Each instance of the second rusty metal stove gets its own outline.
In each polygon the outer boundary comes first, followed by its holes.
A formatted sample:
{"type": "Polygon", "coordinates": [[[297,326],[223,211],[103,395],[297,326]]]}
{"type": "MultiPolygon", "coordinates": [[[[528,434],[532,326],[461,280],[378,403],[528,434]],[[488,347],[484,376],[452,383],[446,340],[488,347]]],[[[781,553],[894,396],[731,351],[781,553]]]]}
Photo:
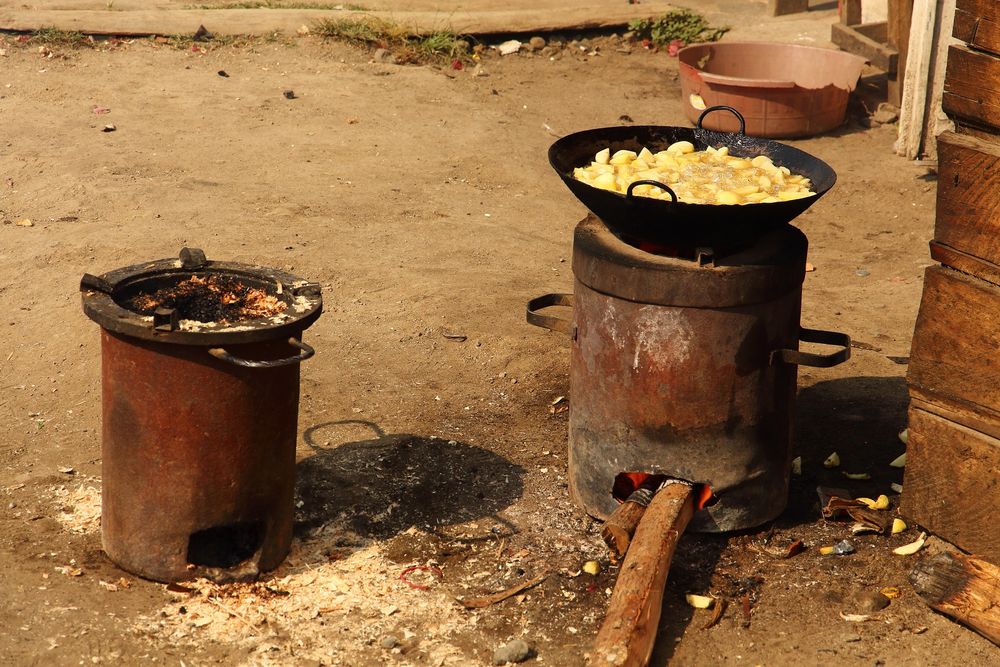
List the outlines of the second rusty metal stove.
{"type": "Polygon", "coordinates": [[[312,349],[301,341],[302,332],[320,316],[322,305],[319,285],[274,269],[207,260],[201,250],[183,249],[179,259],[166,259],[123,268],[98,276],[85,275],[81,283],[84,313],[101,325],[103,417],[102,462],[102,539],[105,552],[122,568],[150,579],[169,582],[204,576],[219,581],[249,578],[278,566],[289,552],[292,536],[300,362],[312,356],[312,349]],[[282,309],[276,315],[226,323],[189,320],[180,308],[159,308],[146,316],[131,307],[134,299],[193,280],[223,280],[264,296],[282,309]]]}
{"type": "Polygon", "coordinates": [[[629,473],[660,474],[710,485],[718,501],[696,514],[691,529],[712,532],[751,528],[778,516],[787,503],[797,365],[831,367],[849,358],[850,339],[844,334],[800,328],[801,288],[805,272],[807,237],[791,226],[781,226],[747,247],[720,256],[709,249],[691,249],[684,258],[646,252],[620,239],[592,214],[576,226],[573,250],[574,294],[548,294],[528,304],[528,321],[536,325],[568,333],[572,339],[570,376],[569,467],[571,496],[592,515],[606,519],[618,503],[611,490],[629,473]],[[800,340],[837,345],[841,348],[826,356],[798,352],[800,340]],[[540,309],[557,304],[574,308],[571,321],[539,313],[540,309]]]}

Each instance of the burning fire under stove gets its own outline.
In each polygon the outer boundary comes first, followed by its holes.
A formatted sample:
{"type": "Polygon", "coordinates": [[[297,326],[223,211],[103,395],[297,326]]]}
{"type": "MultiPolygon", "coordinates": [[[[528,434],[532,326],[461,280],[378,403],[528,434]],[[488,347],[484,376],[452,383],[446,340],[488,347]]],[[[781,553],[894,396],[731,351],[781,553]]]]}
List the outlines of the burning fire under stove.
{"type": "Polygon", "coordinates": [[[102,538],[104,550],[121,568],[153,580],[173,582],[202,576],[220,581],[250,578],[278,566],[289,551],[292,534],[300,363],[313,355],[313,349],[301,340],[303,332],[322,312],[320,287],[296,276],[268,268],[207,260],[201,250],[184,248],[179,257],[121,268],[100,276],[84,275],[81,285],[84,313],[102,327],[102,538]]]}

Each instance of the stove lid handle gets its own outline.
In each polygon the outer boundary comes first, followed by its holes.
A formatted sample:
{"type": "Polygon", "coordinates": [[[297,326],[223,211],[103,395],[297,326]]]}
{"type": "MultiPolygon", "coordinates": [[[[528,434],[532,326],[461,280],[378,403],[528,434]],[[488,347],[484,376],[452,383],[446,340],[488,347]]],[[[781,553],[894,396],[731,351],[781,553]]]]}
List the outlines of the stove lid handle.
{"type": "Polygon", "coordinates": [[[300,354],[282,359],[257,361],[234,356],[223,348],[209,348],[208,353],[216,358],[241,367],[250,368],[274,368],[299,363],[312,357],[315,353],[314,348],[291,336],[287,341],[289,345],[300,350],[300,354]]]}
{"type": "Polygon", "coordinates": [[[572,321],[554,316],[540,314],[540,310],[555,306],[574,307],[574,295],[567,293],[550,293],[532,299],[528,302],[526,310],[526,321],[532,325],[570,335],[574,340],[576,336],[576,328],[572,321]]]}
{"type": "Polygon", "coordinates": [[[819,368],[829,368],[840,364],[851,358],[851,340],[849,335],[837,332],[802,328],[799,334],[799,340],[805,342],[839,346],[841,349],[826,355],[801,352],[797,350],[787,349],[782,349],[772,352],[771,357],[772,365],[780,361],[789,364],[819,368]]]}

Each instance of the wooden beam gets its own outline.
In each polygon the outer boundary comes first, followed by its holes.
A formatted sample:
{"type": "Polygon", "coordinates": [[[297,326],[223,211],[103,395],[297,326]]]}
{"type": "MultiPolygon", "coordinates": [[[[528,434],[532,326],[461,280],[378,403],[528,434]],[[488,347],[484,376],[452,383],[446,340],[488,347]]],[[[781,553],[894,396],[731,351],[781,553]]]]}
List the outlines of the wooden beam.
{"type": "Polygon", "coordinates": [[[946,112],[981,125],[987,125],[1000,131],[1000,57],[972,50],[963,46],[952,46],[949,51],[947,73],[944,91],[943,104],[946,112]]]}
{"type": "Polygon", "coordinates": [[[926,556],[917,564],[908,578],[922,600],[934,609],[951,617],[975,630],[995,644],[1000,645],[1000,567],[976,556],[967,556],[954,550],[926,556]]]}
{"type": "Polygon", "coordinates": [[[988,19],[968,12],[957,10],[956,15],[953,36],[958,39],[967,42],[971,47],[996,54],[1000,54],[1000,19],[988,19]]]}
{"type": "Polygon", "coordinates": [[[842,0],[839,6],[840,18],[840,23],[848,26],[859,25],[862,21],[862,0],[842,0]]]}
{"type": "Polygon", "coordinates": [[[995,0],[956,0],[956,9],[993,21],[1000,22],[1000,4],[995,0]]]}
{"type": "Polygon", "coordinates": [[[778,16],[796,13],[808,12],[809,8],[809,0],[768,0],[768,13],[773,16],[778,16]]]}
{"type": "Polygon", "coordinates": [[[934,236],[935,240],[956,250],[995,264],[1000,264],[1000,141],[988,141],[972,136],[947,132],[938,137],[938,166],[937,213],[934,236]]]}
{"type": "Polygon", "coordinates": [[[1000,466],[1000,440],[916,408],[909,409],[909,437],[900,512],[905,516],[965,550],[976,552],[989,559],[1000,562],[1000,532],[995,529],[995,511],[1000,505],[1000,484],[995,475],[1000,466]]]}
{"type": "Polygon", "coordinates": [[[372,17],[404,26],[414,34],[427,34],[443,30],[475,35],[492,34],[550,32],[618,27],[626,25],[633,19],[656,17],[673,7],[667,2],[653,1],[636,4],[591,3],[555,10],[521,11],[517,10],[463,11],[365,11],[286,9],[198,9],[103,11],[93,10],[25,10],[0,7],[0,30],[31,31],[48,27],[97,35],[135,36],[193,34],[201,24],[215,34],[268,34],[276,32],[293,33],[302,25],[311,26],[318,20],[372,17]]]}
{"type": "Polygon", "coordinates": [[[831,27],[831,41],[843,50],[861,56],[867,60],[874,66],[892,75],[897,72],[898,53],[884,42],[887,25],[884,21],[879,23],[851,26],[834,23],[831,27]]]}
{"type": "Polygon", "coordinates": [[[897,67],[895,72],[888,77],[888,101],[898,107],[902,104],[903,82],[906,65],[909,44],[910,24],[913,8],[913,0],[889,0],[887,38],[888,46],[897,52],[897,67]]]}
{"type": "Polygon", "coordinates": [[[924,120],[927,101],[927,84],[930,74],[931,55],[933,51],[934,31],[937,19],[937,0],[915,0],[913,10],[908,48],[908,56],[904,78],[903,94],[896,147],[896,153],[912,159],[919,158],[922,145],[924,120]]]}
{"type": "Polygon", "coordinates": [[[931,393],[1000,411],[1000,329],[1000,287],[944,267],[932,266],[925,271],[924,288],[912,342],[907,380],[911,387],[919,388],[931,393]]]}

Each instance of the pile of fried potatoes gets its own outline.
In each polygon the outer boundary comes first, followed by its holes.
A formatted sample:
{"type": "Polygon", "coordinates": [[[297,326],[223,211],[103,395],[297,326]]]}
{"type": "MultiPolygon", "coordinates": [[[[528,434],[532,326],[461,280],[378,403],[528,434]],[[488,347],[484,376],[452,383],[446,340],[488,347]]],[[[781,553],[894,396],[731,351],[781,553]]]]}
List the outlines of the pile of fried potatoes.
{"type": "MultiPolygon", "coordinates": [[[[643,147],[639,153],[629,150],[619,150],[612,155],[609,148],[599,151],[590,165],[574,169],[573,178],[595,187],[622,193],[635,181],[652,180],[666,184],[675,192],[679,201],[700,204],[736,204],[769,203],[814,196],[809,179],[801,175],[793,174],[786,167],[774,165],[769,157],[761,155],[752,158],[731,156],[728,147],[711,148],[698,152],[690,141],[680,141],[671,145],[665,150],[654,153],[643,147]]],[[[671,201],[670,193],[653,185],[643,184],[635,187],[632,194],[671,201]]]]}

